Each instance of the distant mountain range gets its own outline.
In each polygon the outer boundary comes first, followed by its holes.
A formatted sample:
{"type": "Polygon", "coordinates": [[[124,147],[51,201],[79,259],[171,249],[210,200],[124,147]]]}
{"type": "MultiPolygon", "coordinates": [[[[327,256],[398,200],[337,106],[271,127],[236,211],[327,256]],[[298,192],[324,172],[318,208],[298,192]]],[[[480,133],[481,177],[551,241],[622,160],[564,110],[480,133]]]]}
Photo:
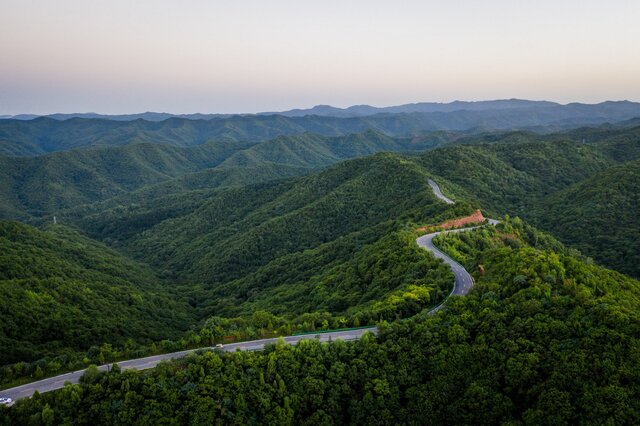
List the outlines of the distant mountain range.
{"type": "Polygon", "coordinates": [[[563,110],[596,113],[607,110],[633,110],[635,115],[640,113],[640,103],[625,101],[608,101],[596,104],[571,103],[566,105],[547,101],[535,101],[515,99],[505,100],[471,101],[456,101],[448,103],[423,102],[384,107],[376,107],[368,105],[356,105],[345,108],[339,108],[328,105],[319,105],[306,109],[295,109],[277,112],[263,112],[255,114],[207,114],[203,113],[185,114],[176,114],[160,112],[149,112],[130,114],[111,115],[94,113],[59,113],[47,115],[22,114],[16,115],[0,115],[0,119],[31,120],[43,116],[58,120],[66,120],[75,118],[96,119],[105,119],[117,121],[132,121],[140,119],[155,122],[163,121],[172,118],[180,118],[192,120],[207,120],[225,118],[233,116],[279,115],[289,117],[296,117],[315,116],[348,118],[353,117],[362,117],[380,114],[435,113],[445,113],[465,111],[492,111],[522,109],[539,110],[563,110]]]}
{"type": "Polygon", "coordinates": [[[549,107],[563,106],[561,104],[545,101],[534,101],[515,99],[508,100],[470,101],[455,101],[448,103],[425,102],[405,104],[396,106],[382,107],[376,107],[368,105],[356,105],[345,108],[339,108],[328,105],[318,105],[308,109],[296,109],[280,112],[272,112],[260,113],[264,115],[275,114],[293,117],[310,115],[344,117],[355,117],[379,114],[420,113],[446,112],[465,111],[479,111],[524,108],[549,107]]]}
{"type": "Polygon", "coordinates": [[[51,118],[57,120],[67,120],[76,118],[89,119],[104,119],[116,121],[129,121],[142,120],[154,122],[158,122],[173,118],[181,118],[193,120],[207,120],[215,118],[228,117],[232,115],[228,114],[202,114],[198,113],[192,114],[177,114],[153,112],[149,112],[130,114],[126,114],[112,115],[89,112],[90,113],[58,113],[46,115],[24,114],[12,115],[6,115],[0,116],[0,119],[10,119],[26,121],[42,117],[51,118]]]}
{"type": "MultiPolygon", "coordinates": [[[[259,142],[285,135],[299,135],[309,132],[324,136],[340,136],[372,130],[394,137],[419,137],[436,132],[474,134],[490,131],[527,130],[543,133],[572,129],[584,126],[600,126],[608,123],[618,127],[634,123],[640,116],[640,104],[626,101],[595,104],[574,104],[562,105],[550,103],[512,100],[465,103],[458,103],[459,107],[466,105],[469,109],[423,112],[386,112],[356,117],[311,115],[297,116],[275,115],[250,115],[216,116],[206,120],[197,120],[180,117],[171,117],[162,121],[138,119],[132,121],[78,117],[60,120],[61,115],[25,120],[16,119],[0,120],[0,155],[29,156],[101,145],[120,145],[143,142],[187,147],[202,144],[211,141],[246,141],[259,142]]],[[[453,104],[419,104],[395,108],[416,109],[457,108],[453,104]]]]}

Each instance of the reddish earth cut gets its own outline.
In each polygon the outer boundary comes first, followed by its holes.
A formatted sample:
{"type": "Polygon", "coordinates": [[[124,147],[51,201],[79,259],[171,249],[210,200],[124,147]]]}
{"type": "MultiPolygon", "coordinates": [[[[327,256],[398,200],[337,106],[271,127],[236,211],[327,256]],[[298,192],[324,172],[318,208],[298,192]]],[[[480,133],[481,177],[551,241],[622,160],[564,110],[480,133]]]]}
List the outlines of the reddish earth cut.
{"type": "MultiPolygon", "coordinates": [[[[460,218],[447,221],[436,227],[440,228],[449,229],[454,228],[458,228],[469,224],[480,223],[484,222],[485,219],[479,208],[473,214],[465,217],[460,218]]],[[[430,227],[424,227],[417,229],[420,231],[427,231],[430,227]]]]}

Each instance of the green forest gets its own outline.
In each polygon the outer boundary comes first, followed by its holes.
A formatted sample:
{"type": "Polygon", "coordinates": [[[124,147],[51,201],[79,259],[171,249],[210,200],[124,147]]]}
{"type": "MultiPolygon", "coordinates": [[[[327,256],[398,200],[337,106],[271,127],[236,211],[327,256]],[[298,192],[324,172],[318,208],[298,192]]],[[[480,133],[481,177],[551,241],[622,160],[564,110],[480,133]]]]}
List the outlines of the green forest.
{"type": "Polygon", "coordinates": [[[639,422],[640,360],[638,353],[640,283],[623,275],[587,263],[565,251],[555,240],[516,221],[508,221],[497,230],[484,230],[447,238],[447,245],[466,255],[466,264],[485,264],[484,273],[475,273],[477,284],[469,296],[449,301],[448,308],[434,316],[418,315],[382,326],[378,339],[372,335],[354,343],[336,342],[324,345],[310,340],[292,348],[279,343],[260,353],[241,352],[223,355],[211,352],[180,360],[143,373],[114,371],[108,374],[88,371],[82,384],[32,398],[5,412],[4,424],[51,424],[69,422],[76,424],[291,424],[322,424],[345,423],[372,424],[490,424],[501,423],[518,424],[635,423],[639,422]]]}
{"type": "Polygon", "coordinates": [[[92,346],[107,343],[122,347],[128,339],[149,343],[166,338],[177,337],[190,326],[194,317],[187,304],[160,283],[151,269],[127,258],[101,244],[62,226],[51,226],[46,230],[41,230],[16,222],[0,222],[0,286],[3,296],[0,302],[0,362],[4,364],[21,361],[31,361],[40,357],[63,354],[75,350],[85,350],[92,346]]]}
{"type": "Polygon", "coordinates": [[[0,407],[0,424],[516,424],[640,424],[640,309],[639,189],[640,127],[606,126],[558,131],[429,132],[423,117],[380,115],[349,120],[332,117],[223,117],[215,120],[115,121],[92,119],[9,121],[0,123],[0,143],[9,139],[0,158],[0,363],[0,389],[88,367],[83,383],[0,407]],[[222,343],[377,324],[380,332],[355,342],[276,344],[261,352],[224,353],[212,349],[141,372],[118,370],[102,374],[91,366],[222,343]],[[428,316],[452,291],[454,275],[448,266],[415,243],[421,229],[473,213],[477,209],[501,222],[498,226],[435,237],[435,244],[470,271],[476,282],[468,296],[448,298],[445,309],[428,316]],[[441,202],[428,185],[432,178],[455,204],[441,202]]]}

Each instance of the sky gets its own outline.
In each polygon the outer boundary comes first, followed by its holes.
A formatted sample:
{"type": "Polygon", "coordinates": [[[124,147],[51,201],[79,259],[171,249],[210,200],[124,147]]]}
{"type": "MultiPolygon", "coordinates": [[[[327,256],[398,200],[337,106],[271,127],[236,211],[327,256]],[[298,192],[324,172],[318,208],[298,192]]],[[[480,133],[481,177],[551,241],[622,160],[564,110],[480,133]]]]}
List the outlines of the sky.
{"type": "Polygon", "coordinates": [[[640,102],[640,0],[418,0],[252,0],[55,0],[0,0],[0,114],[69,112],[130,113],[147,111],[220,113],[274,111],[328,104],[343,107],[359,103],[383,106],[425,101],[431,102],[515,98],[589,103],[626,99],[640,102]]]}

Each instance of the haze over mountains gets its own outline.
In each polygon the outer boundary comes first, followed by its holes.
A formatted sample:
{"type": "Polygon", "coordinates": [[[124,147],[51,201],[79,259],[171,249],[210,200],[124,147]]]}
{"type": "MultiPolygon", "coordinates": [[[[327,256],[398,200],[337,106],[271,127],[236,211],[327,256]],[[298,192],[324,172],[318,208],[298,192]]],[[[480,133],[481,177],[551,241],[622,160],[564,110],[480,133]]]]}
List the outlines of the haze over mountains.
{"type": "MultiPolygon", "coordinates": [[[[606,123],[622,123],[640,116],[640,104],[629,102],[606,102],[594,105],[580,104],[561,105],[545,102],[510,100],[467,103],[437,104],[416,104],[390,108],[390,112],[352,116],[339,114],[311,115],[295,112],[285,115],[249,115],[215,116],[205,120],[171,116],[161,121],[150,121],[139,118],[132,120],[115,120],[108,116],[104,118],[78,118],[60,119],[41,117],[30,120],[0,120],[0,154],[15,156],[28,156],[100,145],[120,145],[143,142],[169,144],[183,147],[197,145],[213,140],[240,141],[263,141],[283,135],[295,135],[311,132],[324,136],[337,136],[374,130],[396,137],[412,137],[438,131],[451,131],[469,133],[498,130],[526,129],[544,133],[583,126],[594,126],[606,123]]],[[[359,111],[362,107],[352,107],[359,111]]]]}
{"type": "Polygon", "coordinates": [[[182,118],[194,120],[205,120],[228,117],[235,115],[279,115],[287,117],[303,117],[309,115],[337,117],[359,117],[380,114],[425,113],[469,111],[482,111],[520,109],[535,110],[566,110],[576,114],[583,114],[588,113],[595,115],[614,110],[618,113],[630,112],[634,116],[638,115],[640,104],[627,101],[608,101],[596,104],[573,103],[563,104],[547,101],[536,101],[517,99],[506,99],[504,100],[474,101],[455,101],[447,103],[429,102],[423,102],[384,107],[376,107],[368,105],[355,105],[345,108],[340,108],[327,105],[317,105],[311,108],[269,112],[229,114],[209,114],[205,113],[185,114],[176,114],[157,112],[146,112],[142,113],[113,115],[93,113],[58,113],[45,115],[23,114],[0,116],[0,119],[30,120],[43,116],[59,120],[65,120],[73,118],[100,118],[119,121],[130,121],[140,119],[151,121],[161,121],[171,118],[182,118]]]}

